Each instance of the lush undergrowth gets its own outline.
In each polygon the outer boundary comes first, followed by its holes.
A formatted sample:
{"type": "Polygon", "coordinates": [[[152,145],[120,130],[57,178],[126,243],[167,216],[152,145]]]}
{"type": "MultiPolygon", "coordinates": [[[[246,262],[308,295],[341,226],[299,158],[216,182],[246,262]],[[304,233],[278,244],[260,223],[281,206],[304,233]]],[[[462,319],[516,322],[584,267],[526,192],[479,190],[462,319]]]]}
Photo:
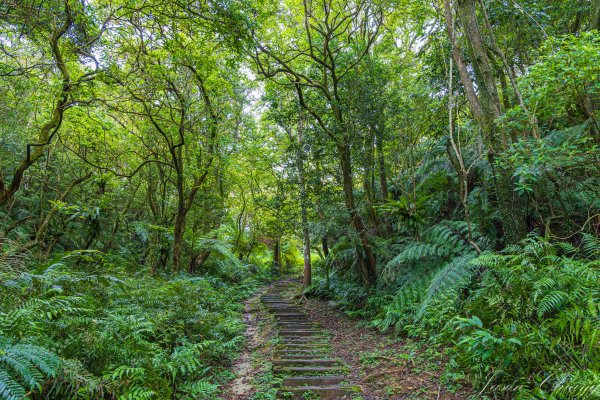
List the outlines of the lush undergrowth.
{"type": "Polygon", "coordinates": [[[17,274],[6,272],[0,275],[0,398],[14,400],[30,397],[50,399],[214,399],[219,384],[232,377],[227,366],[243,343],[242,302],[256,287],[258,281],[249,279],[249,272],[239,268],[236,277],[201,277],[182,274],[169,276],[152,275],[121,260],[113,260],[97,252],[64,254],[60,260],[17,274]]]}
{"type": "MultiPolygon", "coordinates": [[[[390,261],[399,271],[392,284],[380,282],[380,289],[368,297],[360,285],[347,282],[337,269],[328,281],[320,278],[310,289],[312,293],[333,298],[348,314],[364,318],[373,326],[383,330],[393,330],[398,334],[414,336],[446,348],[449,356],[448,375],[457,378],[466,378],[485,394],[502,398],[591,399],[600,396],[600,276],[600,243],[591,235],[584,235],[580,248],[564,243],[552,243],[540,237],[530,237],[517,246],[510,246],[501,253],[487,252],[477,256],[467,249],[453,253],[427,246],[427,235],[418,247],[414,244],[404,244],[403,250],[390,261]],[[420,268],[405,268],[411,262],[420,264],[420,268]]],[[[451,240],[440,241],[448,248],[453,246],[451,240]]]]}

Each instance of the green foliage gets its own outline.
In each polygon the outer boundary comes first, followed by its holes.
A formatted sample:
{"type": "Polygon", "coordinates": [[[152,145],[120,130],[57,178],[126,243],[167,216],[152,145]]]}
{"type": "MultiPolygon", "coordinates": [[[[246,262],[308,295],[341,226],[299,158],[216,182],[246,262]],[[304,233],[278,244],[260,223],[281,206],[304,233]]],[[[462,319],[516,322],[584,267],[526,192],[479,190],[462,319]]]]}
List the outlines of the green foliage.
{"type": "Polygon", "coordinates": [[[417,1],[246,1],[31,0],[2,2],[0,11],[0,313],[0,397],[63,399],[214,399],[241,342],[240,302],[269,268],[277,276],[301,270],[300,237],[310,236],[318,276],[307,293],[327,297],[348,313],[381,330],[418,336],[451,348],[452,366],[470,377],[471,384],[504,398],[592,398],[598,381],[598,232],[600,209],[600,70],[599,1],[417,1]],[[534,231],[540,234],[507,249],[534,231]]]}
{"type": "Polygon", "coordinates": [[[225,367],[243,343],[239,301],[252,292],[252,282],[248,281],[231,286],[218,279],[182,275],[170,277],[148,276],[144,271],[132,272],[131,266],[122,268],[123,260],[102,258],[98,264],[83,261],[78,257],[67,257],[35,274],[29,273],[0,279],[0,336],[2,340],[0,367],[2,387],[8,398],[21,398],[22,390],[44,392],[49,399],[70,398],[95,398],[102,393],[125,399],[167,398],[192,399],[213,398],[217,384],[229,376],[225,367]]]}
{"type": "MultiPolygon", "coordinates": [[[[466,374],[473,383],[495,394],[522,399],[539,398],[573,399],[598,397],[600,321],[599,258],[600,241],[594,236],[584,232],[578,246],[533,236],[499,254],[489,251],[479,255],[467,244],[449,234],[449,229],[457,235],[465,224],[444,222],[426,232],[420,242],[411,240],[401,244],[401,253],[390,261],[397,262],[394,275],[384,274],[382,278],[392,278],[394,291],[382,290],[368,297],[335,273],[330,277],[328,289],[325,280],[317,280],[308,293],[331,297],[351,315],[371,319],[370,325],[383,330],[392,329],[396,332],[427,337],[435,343],[451,343],[449,368],[466,374]]],[[[486,241],[482,237],[478,242],[485,249],[486,241]]]]}
{"type": "MultiPolygon", "coordinates": [[[[400,253],[389,261],[382,273],[382,279],[394,283],[395,291],[390,302],[381,308],[372,325],[384,330],[394,326],[397,331],[402,331],[416,323],[432,328],[450,318],[460,305],[462,291],[470,282],[477,269],[471,261],[475,256],[475,249],[467,242],[468,232],[468,225],[461,221],[445,221],[428,229],[420,240],[410,240],[402,244],[400,253]]],[[[479,243],[479,247],[485,248],[486,240],[476,233],[475,238],[479,243]]]]}
{"type": "Polygon", "coordinates": [[[597,388],[600,353],[597,345],[600,338],[600,294],[597,283],[600,278],[598,259],[595,255],[600,242],[587,234],[584,244],[571,256],[561,254],[565,245],[556,245],[538,237],[531,237],[500,254],[485,254],[473,261],[485,269],[477,288],[465,304],[462,312],[473,317],[456,319],[456,332],[452,326],[446,333],[451,336],[460,331],[455,351],[454,360],[458,367],[470,370],[479,382],[502,386],[522,387],[515,395],[524,396],[529,391],[543,393],[561,398],[580,398],[582,392],[592,397],[597,388]]]}
{"type": "Polygon", "coordinates": [[[421,196],[415,199],[411,199],[406,196],[402,196],[397,200],[393,200],[389,201],[385,204],[378,207],[381,211],[390,213],[398,218],[398,225],[399,229],[405,229],[410,233],[418,233],[419,229],[425,222],[425,214],[427,202],[431,196],[421,196]]]}
{"type": "Polygon", "coordinates": [[[25,343],[14,343],[2,334],[0,330],[0,398],[8,400],[18,400],[27,397],[27,392],[41,390],[43,383],[49,378],[56,378],[60,369],[60,358],[48,350],[42,347],[25,343]]]}
{"type": "Polygon", "coordinates": [[[599,79],[600,75],[600,38],[597,31],[583,32],[577,36],[571,35],[550,38],[543,45],[539,62],[532,66],[528,74],[522,78],[522,84],[528,92],[527,100],[530,105],[541,117],[551,117],[564,116],[566,111],[574,111],[578,106],[582,106],[587,95],[596,96],[600,93],[599,79]]]}

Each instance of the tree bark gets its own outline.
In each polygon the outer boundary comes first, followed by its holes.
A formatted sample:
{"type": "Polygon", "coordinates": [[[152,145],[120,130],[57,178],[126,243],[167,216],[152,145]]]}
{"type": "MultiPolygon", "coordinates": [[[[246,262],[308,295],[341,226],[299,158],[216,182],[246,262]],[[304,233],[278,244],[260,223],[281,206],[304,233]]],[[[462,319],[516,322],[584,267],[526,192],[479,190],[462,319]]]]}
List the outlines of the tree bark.
{"type": "Polygon", "coordinates": [[[329,256],[329,252],[328,241],[327,235],[323,235],[321,241],[322,248],[325,259],[326,258],[329,256]]]}
{"type": "Polygon", "coordinates": [[[19,163],[14,172],[10,184],[5,183],[2,173],[0,175],[0,205],[6,204],[20,188],[26,170],[38,160],[44,153],[44,149],[49,143],[52,137],[61,126],[64,112],[67,108],[72,87],[71,77],[64,61],[59,42],[63,35],[65,35],[73,23],[73,17],[67,0],[65,3],[65,20],[62,26],[55,31],[50,39],[51,52],[56,66],[62,77],[62,87],[54,108],[52,114],[51,119],[42,126],[37,138],[37,143],[27,145],[27,157],[19,163]],[[31,147],[34,147],[33,151],[29,151],[31,147]]]}
{"type": "Polygon", "coordinates": [[[361,260],[360,264],[363,280],[368,291],[376,282],[376,260],[373,252],[370,246],[367,229],[355,205],[351,160],[351,151],[349,143],[346,139],[344,143],[338,150],[340,158],[346,207],[350,215],[350,220],[351,224],[357,233],[361,242],[363,254],[356,254],[361,260]]]}
{"type": "Polygon", "coordinates": [[[378,219],[374,208],[373,207],[375,203],[375,197],[373,187],[373,177],[375,157],[374,156],[375,133],[373,129],[370,129],[364,143],[364,162],[363,167],[364,171],[363,182],[363,187],[366,201],[368,217],[370,226],[374,227],[379,234],[381,231],[378,219]]]}
{"type": "Polygon", "coordinates": [[[591,14],[590,29],[593,30],[600,30],[600,0],[592,0],[591,9],[591,14]]]}
{"type": "Polygon", "coordinates": [[[185,230],[186,217],[187,211],[185,206],[186,202],[182,172],[178,172],[177,183],[177,192],[178,196],[177,207],[174,223],[174,230],[172,255],[173,259],[173,272],[179,271],[181,264],[183,245],[183,238],[185,230]]]}
{"type": "Polygon", "coordinates": [[[502,130],[497,129],[495,120],[503,114],[494,75],[494,68],[488,56],[477,20],[476,9],[476,0],[459,0],[458,5],[458,13],[473,61],[472,65],[478,89],[475,93],[475,86],[470,76],[454,34],[454,22],[450,0],[444,0],[444,12],[446,23],[446,27],[452,46],[452,53],[473,114],[482,132],[488,151],[488,161],[493,171],[495,191],[497,197],[505,243],[516,243],[525,236],[527,230],[524,215],[524,207],[523,202],[514,190],[514,183],[510,172],[495,166],[495,155],[508,147],[509,141],[502,130]]]}
{"type": "MultiPolygon", "coordinates": [[[[387,178],[386,166],[384,149],[383,142],[383,129],[378,129],[376,132],[376,146],[379,170],[379,177],[381,189],[381,198],[382,204],[385,204],[389,199],[388,183],[387,178]]],[[[392,232],[392,225],[391,218],[389,212],[385,212],[383,216],[385,228],[385,237],[391,236],[392,232]]]]}
{"type": "Polygon", "coordinates": [[[280,244],[280,240],[278,237],[275,241],[274,245],[273,254],[273,270],[280,273],[282,272],[281,265],[281,257],[280,244]]]}
{"type": "Polygon", "coordinates": [[[300,193],[301,213],[301,220],[303,236],[303,261],[304,266],[303,271],[303,283],[305,288],[310,287],[312,280],[312,276],[310,236],[309,228],[307,204],[307,196],[304,165],[303,132],[303,122],[301,108],[299,108],[300,118],[298,125],[297,134],[296,158],[298,173],[298,181],[300,193]]]}
{"type": "Polygon", "coordinates": [[[199,270],[209,257],[211,253],[209,250],[204,250],[199,254],[191,260],[190,264],[189,273],[193,274],[197,272],[199,270]]]}

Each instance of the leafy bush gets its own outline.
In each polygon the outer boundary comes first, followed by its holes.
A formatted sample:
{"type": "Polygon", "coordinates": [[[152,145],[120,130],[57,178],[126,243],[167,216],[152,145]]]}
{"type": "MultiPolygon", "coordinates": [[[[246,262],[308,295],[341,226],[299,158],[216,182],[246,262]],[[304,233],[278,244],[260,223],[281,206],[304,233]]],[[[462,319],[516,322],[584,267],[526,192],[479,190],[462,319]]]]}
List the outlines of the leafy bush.
{"type": "Polygon", "coordinates": [[[254,284],[247,280],[232,287],[215,278],[184,276],[150,276],[144,270],[134,274],[132,265],[124,266],[122,260],[111,260],[98,253],[75,253],[47,266],[42,266],[39,271],[0,276],[0,395],[7,399],[22,398],[27,391],[42,392],[47,399],[104,398],[143,399],[148,398],[213,399],[219,383],[229,377],[227,365],[243,343],[240,300],[251,293],[254,284]]]}
{"type": "Polygon", "coordinates": [[[552,396],[559,398],[592,398],[599,395],[600,348],[598,344],[600,337],[600,286],[600,262],[598,258],[599,242],[591,235],[584,235],[581,250],[564,243],[553,244],[539,237],[531,237],[499,254],[484,254],[473,262],[486,269],[477,288],[464,306],[463,312],[471,318],[458,318],[445,332],[457,338],[453,361],[457,367],[469,371],[481,385],[495,387],[504,392],[513,391],[518,398],[545,398],[552,396]]]}
{"type": "MultiPolygon", "coordinates": [[[[526,399],[538,398],[569,399],[595,398],[600,396],[600,317],[600,241],[591,235],[583,234],[579,248],[567,243],[553,243],[541,237],[533,236],[499,254],[489,251],[479,255],[460,238],[464,231],[464,222],[441,222],[426,231],[420,240],[406,240],[397,247],[400,252],[388,262],[383,272],[380,290],[369,297],[355,290],[358,286],[343,280],[336,271],[331,277],[329,289],[323,280],[317,279],[309,293],[332,298],[351,315],[371,319],[370,325],[386,331],[392,327],[395,331],[428,338],[434,343],[453,343],[449,367],[468,375],[474,384],[498,395],[526,399]]],[[[483,249],[488,243],[476,234],[478,243],[483,249]]]]}

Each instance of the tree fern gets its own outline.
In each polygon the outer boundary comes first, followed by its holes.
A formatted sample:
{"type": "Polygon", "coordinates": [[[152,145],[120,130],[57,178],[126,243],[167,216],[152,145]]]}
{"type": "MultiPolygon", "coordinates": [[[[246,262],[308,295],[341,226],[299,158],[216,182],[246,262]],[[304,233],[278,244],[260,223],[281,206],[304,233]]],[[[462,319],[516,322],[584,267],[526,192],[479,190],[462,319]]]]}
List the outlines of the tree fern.
{"type": "Polygon", "coordinates": [[[438,298],[438,304],[445,304],[451,307],[455,304],[458,297],[458,291],[468,283],[477,267],[477,264],[471,262],[476,256],[472,254],[455,258],[440,268],[431,281],[427,289],[427,291],[415,315],[415,319],[418,320],[422,318],[431,303],[438,298]]]}
{"type": "MultiPolygon", "coordinates": [[[[419,240],[413,240],[406,243],[399,254],[398,254],[387,263],[384,270],[389,275],[390,271],[402,266],[413,265],[418,262],[427,259],[445,259],[450,257],[468,253],[474,253],[474,249],[467,243],[468,231],[468,227],[466,223],[462,221],[443,221],[427,230],[419,240]]],[[[480,248],[485,248],[487,244],[485,239],[477,233],[476,226],[471,227],[475,235],[474,239],[477,241],[480,248]]]]}

